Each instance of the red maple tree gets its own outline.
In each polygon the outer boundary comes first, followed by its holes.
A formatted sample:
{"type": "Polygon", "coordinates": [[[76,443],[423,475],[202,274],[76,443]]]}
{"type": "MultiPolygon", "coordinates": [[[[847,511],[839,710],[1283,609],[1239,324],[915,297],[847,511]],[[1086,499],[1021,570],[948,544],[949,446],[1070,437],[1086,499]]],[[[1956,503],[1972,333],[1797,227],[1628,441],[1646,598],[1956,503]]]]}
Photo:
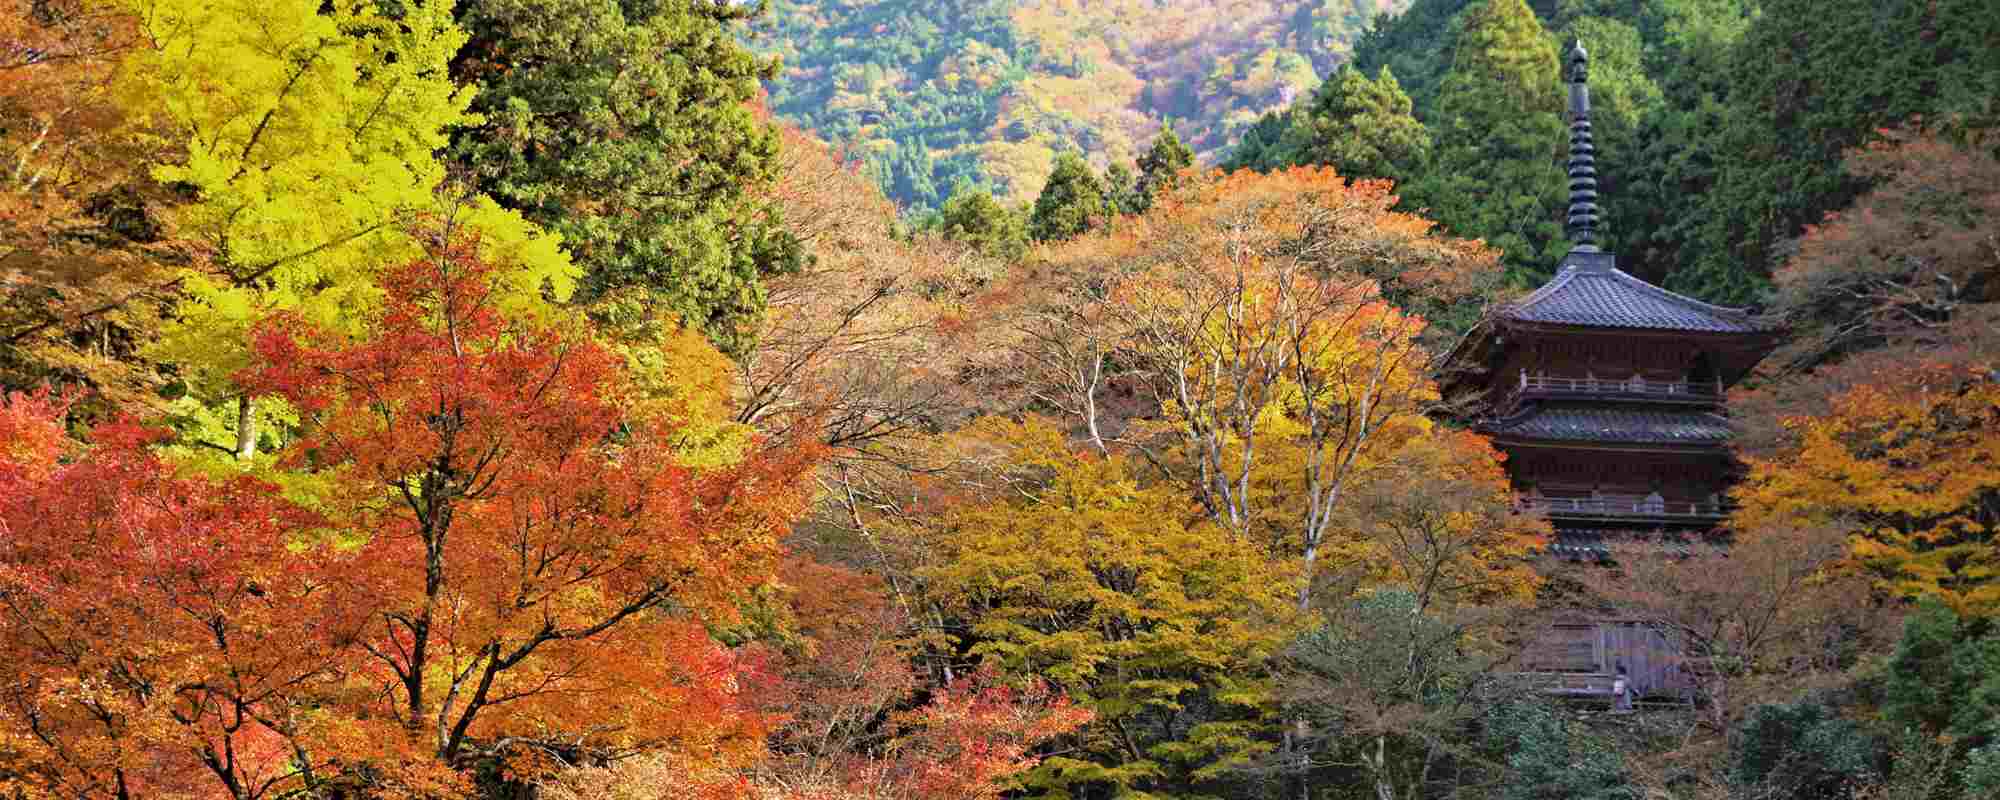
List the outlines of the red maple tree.
{"type": "Polygon", "coordinates": [[[371,620],[359,646],[377,671],[353,687],[358,717],[396,724],[413,764],[455,769],[479,758],[501,758],[519,767],[545,755],[634,751],[668,745],[684,751],[743,754],[759,744],[760,718],[734,699],[738,660],[709,639],[703,624],[732,615],[735,599],[770,577],[779,537],[808,500],[801,486],[815,454],[799,447],[758,449],[729,466],[690,467],[674,447],[682,421],[648,413],[617,355],[559,319],[501,312],[504,290],[474,237],[446,237],[428,255],[387,275],[385,304],[371,336],[358,342],[289,317],[274,318],[255,334],[260,367],[239,377],[251,390],[280,396],[303,412],[303,432],[281,463],[321,474],[332,486],[323,502],[343,525],[357,567],[346,577],[371,620]]]}
{"type": "Polygon", "coordinates": [[[354,556],[299,535],[322,527],[317,516],[286,501],[273,486],[244,476],[222,481],[179,474],[147,447],[166,435],[125,422],[98,427],[88,449],[64,437],[65,401],[45,394],[8,396],[0,406],[0,664],[0,795],[125,798],[145,794],[226,795],[248,800],[309,777],[326,762],[304,744],[324,731],[327,719],[308,702],[342,679],[341,655],[360,627],[344,597],[324,578],[350,568],[354,556]]]}

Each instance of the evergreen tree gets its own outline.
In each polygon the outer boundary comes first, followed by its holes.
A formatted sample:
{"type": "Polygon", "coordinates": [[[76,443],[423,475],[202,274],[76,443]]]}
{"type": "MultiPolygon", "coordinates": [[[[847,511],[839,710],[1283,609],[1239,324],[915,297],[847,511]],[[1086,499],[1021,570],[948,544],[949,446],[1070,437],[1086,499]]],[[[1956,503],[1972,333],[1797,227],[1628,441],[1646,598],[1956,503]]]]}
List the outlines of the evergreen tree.
{"type": "Polygon", "coordinates": [[[1801,800],[1834,800],[1854,797],[1851,787],[1878,777],[1881,743],[1860,726],[1821,703],[1806,700],[1792,704],[1768,704],[1755,707],[1732,736],[1730,781],[1747,797],[1783,797],[1801,800]]]}
{"type": "Polygon", "coordinates": [[[1113,212],[1123,214],[1143,212],[1145,204],[1139,189],[1138,178],[1131,169],[1122,163],[1114,163],[1106,169],[1103,179],[1108,205],[1113,212]]]}
{"type": "Polygon", "coordinates": [[[1372,81],[1351,66],[1345,66],[1317,90],[1297,122],[1285,131],[1282,149],[1297,164],[1320,164],[1333,166],[1340,174],[1351,177],[1383,177],[1405,179],[1417,173],[1430,153],[1430,134],[1413,115],[1412,102],[1386,65],[1372,81]]]}
{"type": "Polygon", "coordinates": [[[969,244],[981,253],[1011,263],[1019,260],[1025,252],[1028,243],[1027,222],[1022,214],[1001,204],[985,188],[962,182],[943,205],[939,217],[939,227],[945,239],[969,244]]]}
{"type": "Polygon", "coordinates": [[[1265,113],[1242,136],[1217,165],[1226,172],[1245,168],[1265,173],[1297,163],[1296,157],[1287,147],[1293,142],[1287,135],[1291,128],[1299,124],[1304,111],[1302,105],[1265,113]]]}
{"type": "Polygon", "coordinates": [[[934,181],[935,166],[928,143],[922,135],[912,140],[898,144],[894,151],[889,166],[889,190],[894,196],[905,198],[908,207],[917,209],[934,207],[940,197],[934,181]]]}
{"type": "Polygon", "coordinates": [[[1766,288],[1771,270],[1786,254],[1789,242],[1828,213],[1847,206],[1867,185],[1841,168],[1841,153],[1875,139],[1877,130],[1915,116],[1938,116],[1984,109],[2000,91],[2000,19],[1990,0],[1895,0],[1767,0],[1732,56],[1727,116],[1721,129],[1720,168],[1713,189],[1703,201],[1700,228],[1681,248],[1685,266],[1669,285],[1718,302],[1750,302],[1766,288]]]}
{"type": "MultiPolygon", "coordinates": [[[[1607,143],[1618,140],[1616,110],[1598,115],[1599,146],[1609,157],[1598,160],[1606,215],[1622,269],[1659,284],[1678,268],[1704,213],[1703,206],[1723,157],[1718,132],[1725,126],[1731,55],[1749,24],[1756,0],[1683,0],[1666,4],[1666,19],[1656,40],[1644,18],[1636,23],[1644,56],[1638,66],[1660,91],[1660,104],[1649,110],[1641,107],[1630,145],[1607,143]]],[[[1582,31],[1592,55],[1592,100],[1600,98],[1599,75],[1616,82],[1621,57],[1615,37],[1593,37],[1582,31]]]]}
{"type": "Polygon", "coordinates": [[[1137,163],[1140,173],[1138,184],[1139,204],[1136,210],[1142,211],[1150,207],[1154,198],[1176,185],[1180,172],[1194,167],[1195,159],[1193,151],[1182,143],[1169,124],[1163,123],[1160,132],[1145,153],[1138,158],[1137,163]]]}
{"type": "Polygon", "coordinates": [[[1486,748],[1504,754],[1505,769],[1496,791],[1490,796],[1499,800],[1639,800],[1641,793],[1634,787],[1620,753],[1613,746],[1544,704],[1517,702],[1496,707],[1485,720],[1486,748]]]}
{"type": "Polygon", "coordinates": [[[1086,232],[1106,217],[1109,209],[1101,181],[1079,153],[1069,151],[1058,156],[1049,179],[1035,202],[1028,223],[1029,232],[1035,241],[1048,241],[1069,239],[1086,232]]]}
{"type": "Polygon", "coordinates": [[[1466,10],[1452,68],[1441,87],[1434,123],[1437,156],[1422,176],[1404,187],[1404,206],[1423,210],[1456,235],[1481,238],[1502,251],[1510,275],[1518,282],[1536,282],[1546,277],[1567,250],[1561,224],[1566,208],[1566,179],[1559,162],[1566,143],[1563,119],[1564,91],[1555,44],[1524,0],[1489,0],[1466,10]]]}
{"type": "Polygon", "coordinates": [[[469,0],[457,8],[458,21],[472,36],[452,64],[454,77],[477,87],[472,109],[485,120],[457,131],[448,152],[494,199],[562,235],[564,246],[586,273],[578,297],[588,302],[636,288],[641,303],[662,306],[692,323],[728,353],[746,349],[766,303],[761,278],[797,268],[803,249],[782,229],[770,204],[757,193],[775,177],[777,140],[773,129],[755,119],[749,102],[759,94],[759,80],[774,76],[777,62],[752,56],[739,42],[739,27],[756,11],[731,3],[638,3],[613,0],[469,0]]]}
{"type": "Polygon", "coordinates": [[[1962,618],[1942,602],[1927,598],[1905,622],[1902,637],[1886,666],[1882,708],[1884,718],[1895,725],[1949,736],[1964,747],[1993,743],[2000,734],[2000,634],[1988,632],[1985,622],[1975,617],[1962,618]]]}
{"type": "Polygon", "coordinates": [[[1460,16],[1474,0],[1414,0],[1401,14],[1379,14],[1371,26],[1356,42],[1350,63],[1363,74],[1377,73],[1387,67],[1397,75],[1404,90],[1412,99],[1416,116],[1430,124],[1440,86],[1451,64],[1450,56],[1461,24],[1460,16]]]}

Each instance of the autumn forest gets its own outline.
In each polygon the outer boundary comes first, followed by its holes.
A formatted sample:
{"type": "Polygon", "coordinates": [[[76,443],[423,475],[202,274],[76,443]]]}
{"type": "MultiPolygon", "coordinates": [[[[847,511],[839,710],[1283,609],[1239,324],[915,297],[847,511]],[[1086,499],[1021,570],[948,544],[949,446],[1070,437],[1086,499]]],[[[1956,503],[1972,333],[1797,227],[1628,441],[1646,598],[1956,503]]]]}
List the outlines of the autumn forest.
{"type": "Polygon", "coordinates": [[[483,800],[1977,800],[2000,797],[2000,11],[1988,0],[1018,0],[0,0],[0,800],[479,798],[483,800]],[[1467,356],[1579,253],[1601,246],[1643,290],[1769,334],[1713,401],[1727,416],[1714,519],[1682,540],[1636,533],[1579,559],[1490,426],[1494,401],[1467,356]],[[1559,621],[1589,617],[1644,631],[1692,682],[1679,694],[1577,691],[1536,662],[1559,621]]]}

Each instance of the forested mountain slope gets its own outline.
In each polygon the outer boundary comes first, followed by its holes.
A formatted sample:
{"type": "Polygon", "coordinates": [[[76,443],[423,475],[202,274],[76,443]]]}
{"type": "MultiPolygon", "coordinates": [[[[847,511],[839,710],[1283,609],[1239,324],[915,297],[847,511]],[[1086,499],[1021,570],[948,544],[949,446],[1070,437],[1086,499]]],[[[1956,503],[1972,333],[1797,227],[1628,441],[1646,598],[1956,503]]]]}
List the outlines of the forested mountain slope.
{"type": "Polygon", "coordinates": [[[1870,185],[1841,166],[1844,151],[1880,140],[1883,130],[1918,118],[1960,127],[1991,120],[2000,79],[2000,19],[1991,0],[1813,0],[1415,0],[1404,13],[1373,26],[1352,48],[1353,71],[1331,74],[1314,95],[1258,121],[1223,163],[1265,169],[1304,164],[1331,164],[1347,175],[1396,178],[1406,207],[1421,210],[1458,235],[1484,238],[1503,249],[1517,283],[1532,285],[1559,253],[1563,197],[1560,69],[1553,53],[1580,39],[1590,53],[1590,87],[1610,245],[1628,271],[1706,299],[1733,304],[1759,302],[1807,228],[1850,203],[1870,185]]]}
{"type": "Polygon", "coordinates": [[[939,207],[959,180],[990,184],[1002,196],[1021,202],[1034,198],[1060,150],[1081,148],[1097,166],[1130,160],[1165,120],[1200,154],[1217,155],[1264,112],[1304,96],[1348,54],[1351,44],[1380,12],[1401,10],[1408,0],[922,0],[774,0],[749,40],[754,48],[783,57],[782,74],[766,84],[778,114],[862,155],[891,198],[905,208],[939,207]]]}

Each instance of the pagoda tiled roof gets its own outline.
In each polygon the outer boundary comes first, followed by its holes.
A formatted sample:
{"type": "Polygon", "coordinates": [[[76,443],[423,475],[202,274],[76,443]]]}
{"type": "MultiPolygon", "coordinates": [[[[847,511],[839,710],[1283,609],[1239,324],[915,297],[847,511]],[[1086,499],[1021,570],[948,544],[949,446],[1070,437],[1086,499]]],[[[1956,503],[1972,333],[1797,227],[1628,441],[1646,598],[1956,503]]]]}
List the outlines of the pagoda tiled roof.
{"type": "Polygon", "coordinates": [[[1481,426],[1485,432],[1498,436],[1527,439],[1621,443],[1710,445],[1723,443],[1731,437],[1731,429],[1726,419],[1717,414],[1703,411],[1605,408],[1544,407],[1536,406],[1509,417],[1491,421],[1481,426]]]}
{"type": "Polygon", "coordinates": [[[1694,551],[1693,544],[1699,538],[1686,535],[1661,536],[1655,531],[1600,529],[1557,529],[1549,542],[1548,551],[1557,557],[1572,560],[1608,560],[1612,555],[1613,548],[1620,545],[1640,544],[1653,551],[1676,556],[1690,555],[1694,551]]]}
{"type": "Polygon", "coordinates": [[[1500,316],[1514,321],[1588,327],[1722,333],[1761,333],[1772,329],[1745,310],[1709,304],[1651,284],[1615,268],[1611,254],[1586,251],[1572,252],[1556,276],[1541,288],[1501,310],[1500,316]]]}

